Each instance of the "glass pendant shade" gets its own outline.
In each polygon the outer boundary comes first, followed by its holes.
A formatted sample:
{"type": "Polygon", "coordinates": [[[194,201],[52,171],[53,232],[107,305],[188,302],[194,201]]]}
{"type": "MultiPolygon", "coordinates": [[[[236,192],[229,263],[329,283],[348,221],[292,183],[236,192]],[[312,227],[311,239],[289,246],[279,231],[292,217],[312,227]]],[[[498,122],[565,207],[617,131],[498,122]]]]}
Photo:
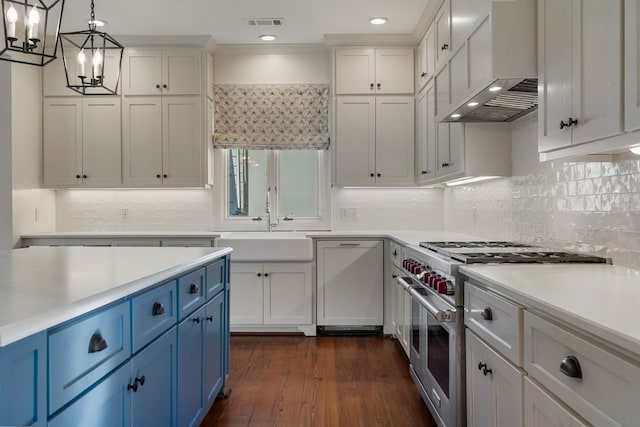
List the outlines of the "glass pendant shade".
{"type": "Polygon", "coordinates": [[[22,63],[31,65],[44,66],[55,59],[58,45],[58,38],[64,5],[64,0],[1,0],[3,16],[0,30],[4,41],[0,47],[0,60],[22,63]]]}
{"type": "Polygon", "coordinates": [[[60,33],[60,43],[67,83],[67,87],[83,95],[117,95],[124,47],[107,33],[96,30],[93,0],[91,3],[91,17],[88,30],[65,33],[60,33]]]}

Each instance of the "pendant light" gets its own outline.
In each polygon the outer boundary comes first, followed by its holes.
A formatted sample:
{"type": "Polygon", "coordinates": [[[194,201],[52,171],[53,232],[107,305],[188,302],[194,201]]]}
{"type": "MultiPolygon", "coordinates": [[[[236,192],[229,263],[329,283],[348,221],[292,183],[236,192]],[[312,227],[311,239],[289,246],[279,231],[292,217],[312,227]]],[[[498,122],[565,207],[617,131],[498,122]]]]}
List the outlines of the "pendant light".
{"type": "Polygon", "coordinates": [[[0,29],[4,41],[0,49],[0,60],[22,63],[31,65],[44,66],[55,59],[58,42],[58,37],[64,5],[64,0],[1,0],[3,17],[0,29]]]}
{"type": "Polygon", "coordinates": [[[107,33],[96,30],[98,24],[103,25],[103,21],[95,20],[94,1],[91,0],[90,6],[91,10],[88,30],[65,33],[60,33],[60,41],[67,83],[67,87],[83,95],[110,95],[117,94],[124,47],[107,33]]]}

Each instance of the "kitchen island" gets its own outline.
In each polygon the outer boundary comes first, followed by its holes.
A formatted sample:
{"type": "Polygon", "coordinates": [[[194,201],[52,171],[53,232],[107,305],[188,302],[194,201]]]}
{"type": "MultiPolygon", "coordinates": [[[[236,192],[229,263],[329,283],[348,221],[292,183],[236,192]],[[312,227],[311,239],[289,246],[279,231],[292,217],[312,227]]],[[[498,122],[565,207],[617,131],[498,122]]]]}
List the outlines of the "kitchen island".
{"type": "Polygon", "coordinates": [[[228,365],[229,248],[34,247],[0,252],[0,425],[136,425],[198,425],[217,396],[224,391],[228,365]]]}

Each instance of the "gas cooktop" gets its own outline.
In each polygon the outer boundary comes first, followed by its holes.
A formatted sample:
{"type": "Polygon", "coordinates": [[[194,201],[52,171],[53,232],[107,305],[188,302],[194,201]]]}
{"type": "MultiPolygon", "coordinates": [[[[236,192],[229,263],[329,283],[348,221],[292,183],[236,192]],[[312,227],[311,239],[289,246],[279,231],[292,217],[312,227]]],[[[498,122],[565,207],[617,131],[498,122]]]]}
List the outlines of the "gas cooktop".
{"type": "Polygon", "coordinates": [[[502,241],[437,241],[433,242],[421,242],[418,244],[422,247],[433,250],[441,249],[464,248],[479,248],[483,247],[490,248],[501,248],[524,247],[536,247],[533,245],[514,242],[502,241]]]}
{"type": "Polygon", "coordinates": [[[500,252],[477,252],[455,253],[451,255],[452,259],[459,261],[466,264],[487,263],[607,263],[609,259],[593,255],[559,251],[534,251],[500,252]]]}

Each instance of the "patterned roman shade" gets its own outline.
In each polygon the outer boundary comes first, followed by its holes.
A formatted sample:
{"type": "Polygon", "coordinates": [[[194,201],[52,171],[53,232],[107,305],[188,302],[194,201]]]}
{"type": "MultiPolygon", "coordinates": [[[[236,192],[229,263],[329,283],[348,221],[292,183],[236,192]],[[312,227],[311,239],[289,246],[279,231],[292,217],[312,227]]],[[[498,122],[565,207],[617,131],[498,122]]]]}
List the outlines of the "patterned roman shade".
{"type": "Polygon", "coordinates": [[[329,84],[293,84],[291,85],[214,85],[215,118],[214,147],[219,148],[268,149],[326,149],[329,145],[328,115],[329,93],[329,84]]]}

